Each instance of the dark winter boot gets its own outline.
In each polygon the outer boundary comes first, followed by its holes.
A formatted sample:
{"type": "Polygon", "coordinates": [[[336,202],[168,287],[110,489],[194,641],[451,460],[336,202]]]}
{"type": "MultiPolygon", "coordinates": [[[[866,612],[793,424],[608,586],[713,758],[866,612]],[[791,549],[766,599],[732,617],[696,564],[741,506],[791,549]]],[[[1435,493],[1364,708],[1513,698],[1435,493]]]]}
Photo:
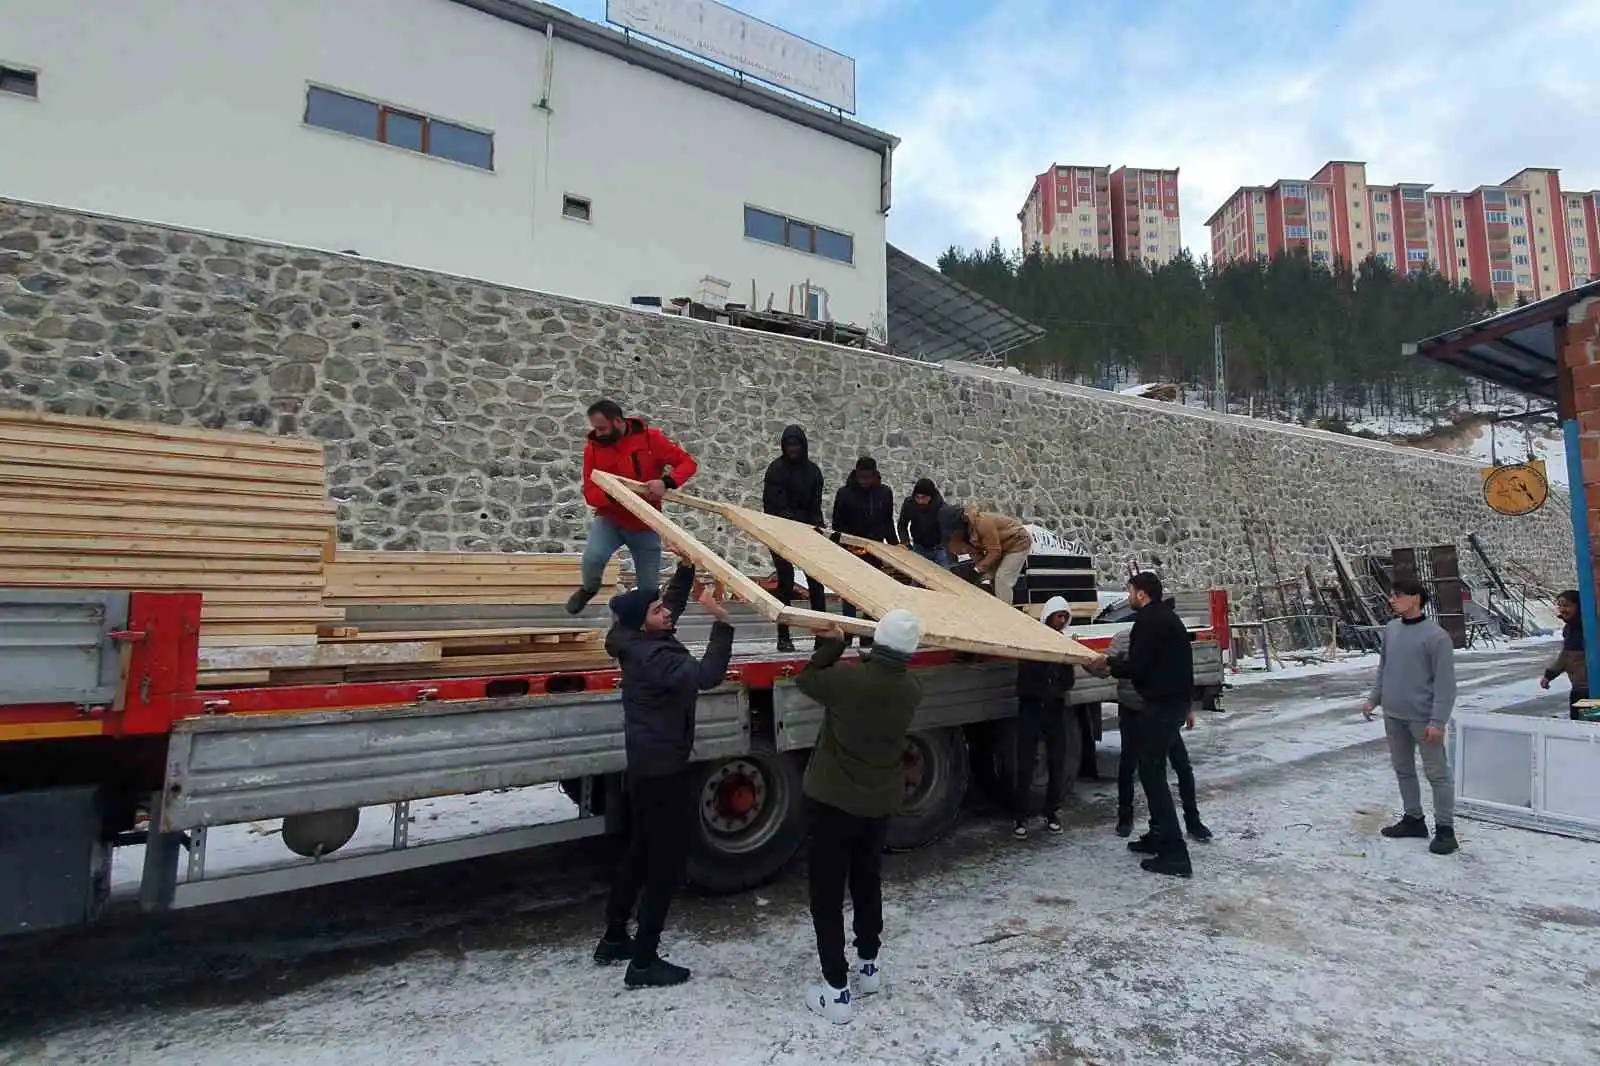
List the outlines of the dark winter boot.
{"type": "Polygon", "coordinates": [[[1452,826],[1438,826],[1429,848],[1430,852],[1437,855],[1446,855],[1454,853],[1459,847],[1452,826]]]}
{"type": "Polygon", "coordinates": [[[1117,836],[1125,838],[1130,836],[1133,828],[1133,815],[1131,809],[1118,809],[1115,830],[1117,836]]]}
{"type": "Polygon", "coordinates": [[[1160,843],[1152,833],[1148,832],[1142,836],[1130,841],[1127,846],[1129,851],[1137,854],[1152,855],[1158,854],[1160,849],[1160,843]]]}
{"type": "Polygon", "coordinates": [[[778,652],[783,653],[793,652],[796,650],[789,627],[783,626],[779,626],[777,633],[777,638],[776,647],[778,652]]]}
{"type": "Polygon", "coordinates": [[[570,615],[575,616],[581,613],[598,593],[598,588],[593,589],[580,587],[571,594],[565,604],[565,610],[570,615]]]}
{"type": "Polygon", "coordinates": [[[1213,833],[1202,821],[1197,812],[1185,814],[1184,818],[1187,834],[1194,841],[1204,843],[1213,840],[1213,833]]]}
{"type": "Polygon", "coordinates": [[[1397,822],[1382,829],[1381,834],[1388,838],[1413,838],[1426,839],[1430,836],[1425,817],[1405,815],[1397,822]]]}
{"type": "Polygon", "coordinates": [[[607,965],[631,959],[634,949],[634,939],[624,930],[608,930],[598,943],[594,951],[593,957],[596,964],[607,965]]]}
{"type": "Polygon", "coordinates": [[[1184,852],[1153,856],[1142,861],[1140,865],[1143,870],[1154,873],[1185,878],[1192,878],[1192,866],[1189,856],[1184,852]]]}
{"type": "Polygon", "coordinates": [[[624,978],[625,988],[634,989],[652,987],[666,987],[682,984],[689,980],[691,973],[689,969],[669,963],[657,957],[652,961],[642,964],[636,960],[630,964],[624,978]]]}

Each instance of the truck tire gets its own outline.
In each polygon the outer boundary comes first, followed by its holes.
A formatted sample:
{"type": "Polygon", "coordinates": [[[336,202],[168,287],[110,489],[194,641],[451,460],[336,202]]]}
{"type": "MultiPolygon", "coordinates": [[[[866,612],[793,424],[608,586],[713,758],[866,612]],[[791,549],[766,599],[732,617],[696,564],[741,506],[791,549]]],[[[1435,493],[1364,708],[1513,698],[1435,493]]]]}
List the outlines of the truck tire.
{"type": "MultiPolygon", "coordinates": [[[[1017,770],[1016,751],[1016,719],[1004,719],[997,723],[994,745],[996,775],[1005,794],[1008,806],[1014,808],[1013,794],[1017,770]]],[[[1066,712],[1063,794],[1063,802],[1067,799],[1078,777],[1082,752],[1082,738],[1077,718],[1078,708],[1069,706],[1066,712]]],[[[1048,767],[1046,750],[1041,737],[1027,809],[1037,812],[1042,812],[1048,782],[1048,767]]]]}
{"type": "Polygon", "coordinates": [[[910,733],[902,760],[906,776],[904,804],[888,823],[886,846],[891,851],[911,850],[928,844],[950,830],[958,822],[970,779],[970,767],[964,731],[957,727],[910,733]]]}
{"type": "Polygon", "coordinates": [[[700,765],[695,795],[697,806],[688,859],[688,883],[711,894],[726,894],[746,890],[773,880],[795,858],[805,840],[806,830],[802,785],[803,763],[791,754],[778,752],[770,740],[753,737],[747,754],[700,765]]]}
{"type": "Polygon", "coordinates": [[[288,816],[284,818],[281,833],[284,844],[295,854],[308,858],[317,858],[334,853],[348,843],[358,829],[360,813],[358,807],[288,816]]]}

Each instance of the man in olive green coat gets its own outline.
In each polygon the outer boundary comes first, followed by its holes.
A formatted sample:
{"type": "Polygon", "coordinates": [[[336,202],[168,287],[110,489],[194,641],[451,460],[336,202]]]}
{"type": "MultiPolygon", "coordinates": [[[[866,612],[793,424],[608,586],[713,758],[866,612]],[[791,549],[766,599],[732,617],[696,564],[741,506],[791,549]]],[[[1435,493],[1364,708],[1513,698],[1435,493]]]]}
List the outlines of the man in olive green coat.
{"type": "Polygon", "coordinates": [[[873,650],[856,665],[836,666],[845,648],[843,632],[836,627],[819,634],[812,660],[795,680],[798,688],[826,709],[821,731],[804,778],[811,835],[808,862],[811,912],[825,983],[813,986],[807,994],[807,1008],[838,1025],[852,1020],[851,987],[845,956],[843,904],[847,886],[853,907],[855,942],[859,961],[854,973],[854,992],[864,996],[879,991],[882,979],[877,963],[882,930],[881,859],[889,817],[902,806],[905,784],[902,759],[907,731],[922,696],[921,682],[907,670],[923,631],[920,621],[907,610],[891,610],[876,624],[873,650]]]}

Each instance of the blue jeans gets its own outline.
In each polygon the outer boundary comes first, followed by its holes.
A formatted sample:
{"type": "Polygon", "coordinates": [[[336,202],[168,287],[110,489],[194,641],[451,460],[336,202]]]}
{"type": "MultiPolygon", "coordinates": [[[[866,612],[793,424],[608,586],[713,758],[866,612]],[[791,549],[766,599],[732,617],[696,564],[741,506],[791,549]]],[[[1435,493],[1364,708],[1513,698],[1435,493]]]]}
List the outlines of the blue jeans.
{"type": "Polygon", "coordinates": [[[942,546],[930,549],[911,544],[911,550],[916,554],[941,566],[948,566],[950,562],[947,549],[942,546]]]}
{"type": "Polygon", "coordinates": [[[605,568],[620,548],[627,547],[633,560],[638,588],[653,591],[658,591],[662,552],[660,536],[652,530],[639,531],[623,529],[610,520],[597,515],[590,522],[581,562],[581,582],[584,589],[598,590],[604,577],[605,568]]]}

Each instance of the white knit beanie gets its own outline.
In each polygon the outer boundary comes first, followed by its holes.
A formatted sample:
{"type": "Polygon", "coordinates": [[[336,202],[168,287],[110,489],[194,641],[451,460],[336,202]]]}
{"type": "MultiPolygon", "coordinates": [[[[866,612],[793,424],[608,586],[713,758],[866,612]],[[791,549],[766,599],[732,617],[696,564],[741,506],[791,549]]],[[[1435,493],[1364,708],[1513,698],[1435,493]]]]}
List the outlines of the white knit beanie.
{"type": "Polygon", "coordinates": [[[875,646],[892,650],[909,656],[917,651],[924,628],[916,615],[906,609],[896,609],[889,612],[876,624],[874,638],[875,646]]]}

